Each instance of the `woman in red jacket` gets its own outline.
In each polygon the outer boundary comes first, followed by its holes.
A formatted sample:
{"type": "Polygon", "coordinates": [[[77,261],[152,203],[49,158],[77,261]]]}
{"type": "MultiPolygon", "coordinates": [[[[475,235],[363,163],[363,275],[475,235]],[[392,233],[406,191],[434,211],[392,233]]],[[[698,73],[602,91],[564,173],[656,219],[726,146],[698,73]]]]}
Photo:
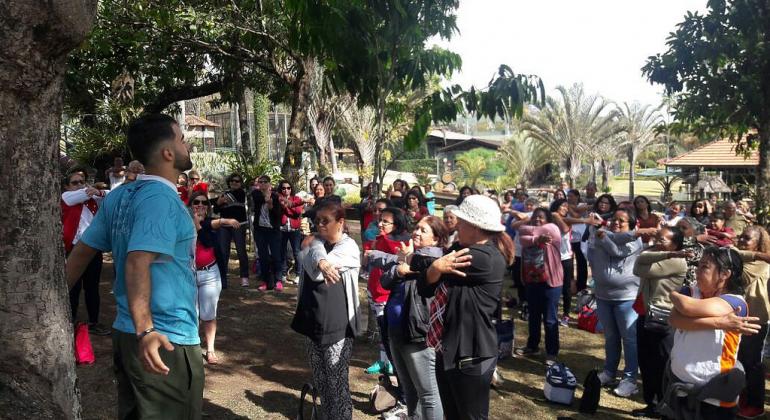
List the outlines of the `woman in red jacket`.
{"type": "MultiPolygon", "coordinates": [[[[68,255],[93,220],[100,204],[106,193],[86,184],[86,180],[82,172],[71,172],[64,180],[63,185],[64,189],[60,202],[63,232],[63,238],[65,250],[68,255]]],[[[89,323],[89,331],[96,335],[110,335],[110,330],[98,323],[100,308],[99,283],[102,267],[102,255],[100,251],[90,262],[82,276],[70,290],[69,295],[73,322],[77,317],[77,311],[81,289],[84,291],[89,323]]]]}
{"type": "MultiPolygon", "coordinates": [[[[382,272],[381,267],[371,267],[367,288],[371,309],[376,317],[378,326],[380,331],[381,343],[379,359],[366,369],[367,374],[393,373],[393,368],[389,361],[389,343],[384,316],[384,309],[390,295],[390,291],[383,288],[380,279],[382,272]]],[[[393,207],[387,207],[381,212],[379,220],[380,233],[375,241],[373,249],[395,255],[401,247],[411,239],[410,235],[407,229],[407,222],[405,213],[400,209],[393,207]]]]}
{"type": "Polygon", "coordinates": [[[287,243],[291,244],[292,251],[294,259],[294,271],[295,277],[289,280],[293,283],[297,282],[299,274],[299,270],[298,257],[302,240],[301,227],[301,219],[304,205],[303,200],[295,195],[292,185],[286,180],[281,180],[278,184],[279,201],[280,201],[282,213],[281,218],[281,237],[280,248],[283,255],[281,256],[282,266],[281,281],[285,282],[288,276],[287,247],[287,243]]]}

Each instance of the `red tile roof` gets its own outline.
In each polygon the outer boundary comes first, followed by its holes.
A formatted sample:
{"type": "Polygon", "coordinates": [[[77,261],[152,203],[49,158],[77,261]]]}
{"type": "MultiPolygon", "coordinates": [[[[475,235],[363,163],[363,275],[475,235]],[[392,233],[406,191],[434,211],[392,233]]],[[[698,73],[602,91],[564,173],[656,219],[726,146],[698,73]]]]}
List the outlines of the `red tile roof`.
{"type": "Polygon", "coordinates": [[[185,115],[185,124],[189,127],[220,127],[221,125],[208,120],[204,118],[193,115],[185,115]]]}
{"type": "Polygon", "coordinates": [[[666,162],[666,166],[673,167],[690,167],[721,168],[750,167],[757,166],[759,161],[758,152],[753,150],[748,160],[744,158],[743,154],[736,154],[735,149],[737,144],[726,139],[722,139],[707,144],[673,158],[666,162]]]}

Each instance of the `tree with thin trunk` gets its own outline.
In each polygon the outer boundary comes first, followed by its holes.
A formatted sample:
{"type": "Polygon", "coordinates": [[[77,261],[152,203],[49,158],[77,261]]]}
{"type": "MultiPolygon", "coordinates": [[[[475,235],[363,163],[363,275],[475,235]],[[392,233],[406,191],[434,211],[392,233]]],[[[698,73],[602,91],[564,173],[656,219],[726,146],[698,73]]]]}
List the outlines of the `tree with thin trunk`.
{"type": "Polygon", "coordinates": [[[60,179],[58,166],[63,80],[67,54],[83,40],[90,29],[96,12],[96,0],[4,1],[0,29],[0,122],[0,160],[0,191],[4,192],[4,222],[0,226],[0,261],[0,313],[2,317],[0,324],[0,416],[18,419],[78,419],[82,413],[74,366],[73,335],[64,271],[64,252],[62,244],[59,202],[60,179]]]}
{"type": "Polygon", "coordinates": [[[553,160],[552,152],[550,148],[530,137],[523,132],[515,132],[512,137],[506,139],[496,154],[503,160],[507,175],[515,177],[526,185],[531,182],[536,172],[553,160]]]}
{"type": "Polygon", "coordinates": [[[618,106],[618,122],[623,128],[623,141],[627,146],[626,151],[629,163],[629,199],[633,199],[635,195],[635,170],[637,159],[641,152],[648,150],[652,147],[660,145],[664,138],[656,131],[664,122],[663,116],[661,115],[659,107],[653,107],[649,105],[642,105],[635,102],[630,104],[626,102],[622,106],[618,106]]]}

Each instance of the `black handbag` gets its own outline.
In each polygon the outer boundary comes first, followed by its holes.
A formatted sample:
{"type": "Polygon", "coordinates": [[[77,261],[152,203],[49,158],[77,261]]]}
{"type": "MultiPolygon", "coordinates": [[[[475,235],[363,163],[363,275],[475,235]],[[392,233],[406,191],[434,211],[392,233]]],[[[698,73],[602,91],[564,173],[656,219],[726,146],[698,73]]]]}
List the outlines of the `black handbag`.
{"type": "Polygon", "coordinates": [[[317,403],[318,398],[316,389],[310,383],[305,383],[302,388],[299,401],[298,412],[296,418],[298,420],[318,420],[317,403]],[[306,397],[309,393],[311,396],[311,405],[310,416],[308,417],[305,416],[305,405],[306,397]]]}
{"type": "Polygon", "coordinates": [[[644,320],[644,329],[648,331],[663,334],[669,331],[670,327],[669,324],[670,310],[657,307],[654,305],[650,305],[644,320]]]}

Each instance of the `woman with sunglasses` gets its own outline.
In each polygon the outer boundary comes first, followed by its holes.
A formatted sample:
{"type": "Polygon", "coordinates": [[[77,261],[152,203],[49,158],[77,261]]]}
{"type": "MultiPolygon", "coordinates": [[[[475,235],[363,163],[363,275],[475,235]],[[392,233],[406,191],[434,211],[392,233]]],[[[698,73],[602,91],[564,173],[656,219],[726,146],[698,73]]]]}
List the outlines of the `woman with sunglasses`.
{"type": "MultiPolygon", "coordinates": [[[[590,264],[595,283],[595,295],[597,299],[597,313],[604,329],[605,343],[605,357],[604,370],[598,375],[603,387],[614,383],[622,351],[624,358],[623,378],[614,390],[615,396],[628,397],[638,392],[636,381],[638,366],[636,330],[637,313],[633,307],[639,288],[639,278],[632,272],[637,258],[642,249],[642,244],[635,234],[636,221],[628,210],[616,209],[609,222],[609,230],[601,229],[595,230],[589,243],[587,258],[590,264]]],[[[596,203],[600,207],[604,196],[600,196],[596,203]]]]}
{"type": "Polygon", "coordinates": [[[326,202],[317,208],[316,218],[317,234],[309,236],[303,241],[303,249],[300,254],[303,276],[300,281],[297,308],[291,324],[292,329],[308,338],[307,350],[315,387],[318,391],[322,419],[352,419],[352,402],[349,386],[349,361],[352,354],[353,339],[359,332],[358,272],[361,263],[359,247],[354,240],[344,233],[345,209],[335,202],[326,202]]]}
{"type": "Polygon", "coordinates": [[[215,231],[223,227],[238,228],[240,224],[239,220],[227,218],[214,219],[210,218],[211,206],[206,193],[199,191],[192,193],[189,204],[197,233],[197,239],[195,252],[196,277],[198,289],[198,301],[199,317],[202,322],[202,328],[207,350],[204,357],[209,364],[218,364],[219,360],[215,352],[216,319],[217,306],[222,287],[222,281],[219,264],[226,264],[226,260],[221,252],[215,231]]]}
{"type": "MultiPolygon", "coordinates": [[[[234,240],[239,263],[239,271],[242,287],[247,287],[249,284],[249,273],[248,256],[246,248],[246,231],[247,227],[246,202],[246,192],[243,188],[243,178],[240,174],[234,173],[227,177],[227,182],[229,189],[220,195],[216,200],[214,204],[214,209],[223,218],[237,220],[241,224],[237,227],[224,226],[220,231],[219,236],[220,246],[223,253],[229,259],[231,244],[234,240]]],[[[227,288],[227,267],[225,266],[223,271],[222,284],[223,288],[227,288]]]]}
{"type": "Polygon", "coordinates": [[[207,194],[209,187],[208,183],[204,182],[199,172],[193,169],[188,172],[190,183],[191,184],[189,188],[191,192],[203,192],[207,194]]]}
{"type": "Polygon", "coordinates": [[[270,177],[262,174],[258,179],[258,188],[252,191],[252,200],[254,207],[254,235],[257,248],[261,275],[263,283],[257,289],[261,291],[274,290],[279,292],[283,290],[283,285],[278,276],[282,267],[281,257],[283,253],[280,248],[281,239],[280,228],[281,224],[282,208],[278,194],[273,190],[270,177]]]}
{"type": "Polygon", "coordinates": [[[294,266],[295,277],[291,279],[292,283],[298,282],[299,272],[299,261],[298,259],[302,237],[301,228],[301,219],[303,211],[303,202],[301,198],[295,195],[292,185],[286,180],[281,180],[278,184],[279,193],[278,197],[281,205],[281,237],[280,248],[282,253],[281,282],[287,281],[288,275],[288,271],[287,244],[290,244],[293,252],[294,266]]]}
{"type": "Polygon", "coordinates": [[[405,211],[407,216],[407,221],[410,228],[415,226],[422,218],[429,215],[428,209],[424,204],[425,199],[419,189],[419,186],[409,190],[406,196],[406,207],[405,211]]]}
{"type": "MultiPolygon", "coordinates": [[[[93,220],[101,202],[106,195],[105,191],[99,190],[86,184],[86,179],[83,172],[71,172],[63,181],[64,190],[60,202],[65,252],[69,254],[93,220]]],[[[69,297],[73,320],[77,319],[77,310],[79,303],[81,289],[84,290],[90,333],[97,335],[110,335],[110,330],[98,323],[100,308],[99,283],[102,267],[102,253],[98,252],[91,261],[81,277],[69,292],[69,297]]]]}
{"type": "Polygon", "coordinates": [[[755,418],[764,414],[765,389],[765,371],[762,361],[763,346],[768,333],[768,323],[770,319],[770,301],[768,297],[768,276],[770,276],[770,236],[766,230],[759,226],[753,225],[746,228],[738,238],[738,249],[743,262],[743,277],[745,292],[744,297],[749,307],[751,315],[758,318],[760,328],[757,334],[742,337],[738,358],[746,370],[746,388],[741,397],[738,414],[742,417],[749,418],[755,418]]]}
{"type": "MultiPolygon", "coordinates": [[[[737,356],[742,345],[740,337],[744,334],[756,334],[760,328],[757,317],[748,317],[748,306],[744,298],[743,265],[740,254],[734,249],[708,247],[698,265],[696,285],[672,292],[671,299],[673,306],[669,320],[670,325],[676,329],[670,364],[670,372],[677,382],[683,382],[698,387],[708,384],[711,379],[721,374],[726,374],[735,369],[746,370],[749,366],[742,366],[737,356]]],[[[738,389],[729,397],[716,398],[698,402],[697,410],[701,419],[731,419],[736,417],[738,389]]],[[[679,401],[673,407],[688,407],[687,397],[678,397],[679,401]]],[[[723,386],[717,385],[715,391],[728,390],[723,386]]],[[[672,401],[666,401],[669,407],[672,401]]]]}

